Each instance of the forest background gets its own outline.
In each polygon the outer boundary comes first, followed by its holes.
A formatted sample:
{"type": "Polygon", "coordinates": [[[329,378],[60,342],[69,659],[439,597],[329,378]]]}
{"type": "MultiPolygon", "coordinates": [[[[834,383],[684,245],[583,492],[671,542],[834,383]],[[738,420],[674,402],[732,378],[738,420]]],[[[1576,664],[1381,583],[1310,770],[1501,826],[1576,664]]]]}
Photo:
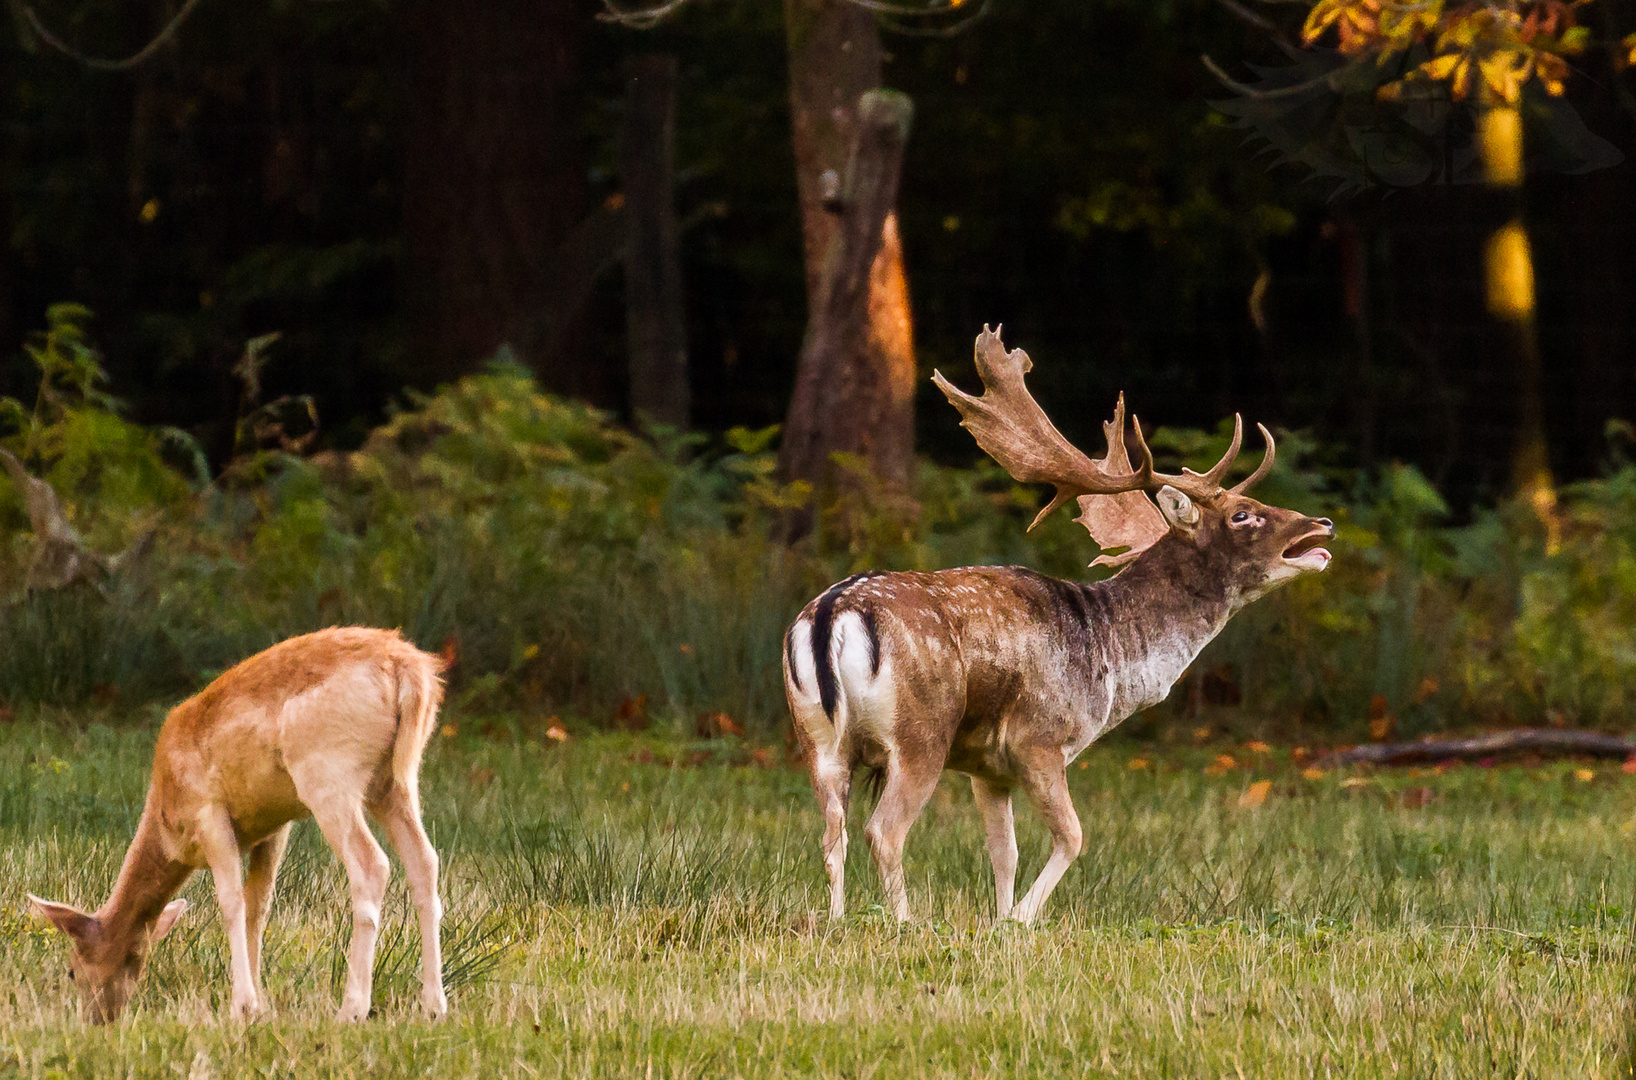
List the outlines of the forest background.
{"type": "Polygon", "coordinates": [[[1281,432],[1280,465],[1262,495],[1341,522],[1337,563],[1242,616],[1141,732],[1227,720],[1257,728],[1314,728],[1333,740],[1517,722],[1620,726],[1636,669],[1636,198],[1636,104],[1620,44],[1636,22],[1631,2],[1599,0],[1564,98],[1524,88],[1530,170],[1518,196],[1475,182],[1472,115],[1453,109],[1431,136],[1365,94],[1312,78],[1335,69],[1332,51],[1288,52],[1307,9],[1195,0],[967,4],[870,12],[839,0],[694,0],[648,28],[588,2],[281,2],[252,6],[14,2],[15,31],[0,35],[0,220],[0,443],[23,468],[0,483],[0,716],[45,704],[128,703],[178,695],[277,637],[341,621],[394,625],[450,657],[456,707],[509,710],[537,734],[576,724],[780,731],[779,634],[805,598],[848,570],[1008,560],[1081,577],[1096,548],[1063,516],[1024,536],[1037,499],[984,462],[925,377],[935,368],[971,387],[971,338],[989,322],[1036,357],[1033,391],[1073,442],[1092,450],[1117,392],[1125,390],[1169,466],[1219,453],[1234,410],[1281,432]],[[897,306],[889,359],[912,373],[914,458],[883,466],[872,443],[833,457],[815,490],[778,457],[781,424],[799,425],[798,363],[810,346],[823,154],[821,94],[871,87],[871,71],[825,67],[803,18],[871,43],[879,80],[914,102],[887,241],[901,259],[871,296],[897,306]],[[674,58],[673,174],[664,186],[678,262],[683,391],[655,398],[631,347],[635,261],[621,249],[631,185],[632,74],[654,54],[674,58]],[[1520,198],[1538,294],[1526,348],[1485,303],[1484,244],[1520,198]],[[51,538],[31,514],[25,474],[45,478],[74,534],[51,538]],[[141,65],[102,72],[52,46],[103,58],[129,55],[183,12],[174,34],[141,65]],[[1295,89],[1259,99],[1232,81],[1295,89]],[[792,538],[791,514],[812,513],[811,534],[792,538]],[[838,85],[803,88],[814,69],[838,85]]]}

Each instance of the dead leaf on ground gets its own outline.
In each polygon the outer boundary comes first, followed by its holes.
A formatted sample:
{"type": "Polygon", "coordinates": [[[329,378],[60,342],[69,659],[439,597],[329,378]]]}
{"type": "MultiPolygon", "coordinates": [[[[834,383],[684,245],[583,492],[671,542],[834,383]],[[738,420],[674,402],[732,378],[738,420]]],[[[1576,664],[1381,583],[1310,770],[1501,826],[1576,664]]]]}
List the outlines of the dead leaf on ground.
{"type": "Polygon", "coordinates": [[[1130,760],[1127,764],[1127,769],[1134,770],[1142,770],[1147,768],[1149,764],[1147,759],[1141,757],[1137,757],[1130,760]]]}
{"type": "MultiPolygon", "coordinates": [[[[1621,766],[1621,770],[1628,774],[1636,774],[1636,754],[1625,760],[1621,766]]],[[[4,719],[7,714],[4,710],[0,710],[0,719],[4,719]]]]}
{"type": "Polygon", "coordinates": [[[1272,749],[1270,745],[1263,741],[1257,740],[1249,741],[1245,746],[1245,750],[1252,753],[1262,754],[1269,753],[1272,749]]]}
{"type": "Polygon", "coordinates": [[[1369,716],[1369,729],[1372,740],[1382,742],[1389,740],[1395,732],[1395,718],[1387,712],[1387,700],[1384,695],[1376,694],[1371,700],[1369,716]]]}
{"type": "Polygon", "coordinates": [[[496,770],[491,767],[475,767],[469,773],[467,779],[469,786],[475,790],[480,791],[485,789],[495,780],[496,770]]]}
{"type": "Polygon", "coordinates": [[[1204,774],[1208,776],[1219,776],[1236,767],[1236,760],[1229,755],[1223,754],[1217,756],[1212,763],[1203,769],[1204,774]]]}
{"type": "Polygon", "coordinates": [[[727,736],[743,737],[744,729],[726,712],[701,712],[696,715],[695,731],[700,738],[715,738],[727,736]]]}
{"type": "Polygon", "coordinates": [[[1272,780],[1261,780],[1250,785],[1241,795],[1238,800],[1238,807],[1243,808],[1258,808],[1264,804],[1272,786],[1272,780]]]}
{"type": "Polygon", "coordinates": [[[1422,786],[1407,789],[1402,792],[1399,798],[1399,803],[1402,807],[1410,809],[1419,809],[1438,799],[1437,791],[1429,787],[1422,786]]]}
{"type": "Polygon", "coordinates": [[[1309,766],[1303,770],[1301,775],[1308,780],[1317,780],[1322,778],[1325,774],[1324,770],[1315,766],[1309,766]]]}
{"type": "Polygon", "coordinates": [[[570,736],[563,724],[555,718],[552,718],[553,721],[547,729],[545,733],[546,738],[558,742],[565,742],[569,740],[570,736]]]}
{"type": "Polygon", "coordinates": [[[624,731],[638,732],[647,730],[650,725],[647,707],[648,703],[648,695],[644,693],[633,697],[629,696],[622,698],[615,710],[615,719],[618,729],[624,731]]]}

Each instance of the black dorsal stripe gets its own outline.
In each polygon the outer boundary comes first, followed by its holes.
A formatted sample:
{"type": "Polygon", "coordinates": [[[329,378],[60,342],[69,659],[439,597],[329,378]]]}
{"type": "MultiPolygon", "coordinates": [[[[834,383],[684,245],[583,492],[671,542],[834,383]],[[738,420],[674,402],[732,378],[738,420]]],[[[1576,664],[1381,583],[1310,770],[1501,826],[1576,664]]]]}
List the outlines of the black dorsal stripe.
{"type": "MultiPolygon", "coordinates": [[[[858,581],[877,576],[880,572],[866,572],[854,575],[834,585],[819,597],[814,610],[812,638],[812,646],[821,702],[826,714],[833,720],[839,687],[830,659],[830,647],[836,604],[847,589],[858,581]]],[[[865,623],[869,628],[870,645],[878,668],[878,646],[872,626],[872,620],[866,612],[865,623]]]]}

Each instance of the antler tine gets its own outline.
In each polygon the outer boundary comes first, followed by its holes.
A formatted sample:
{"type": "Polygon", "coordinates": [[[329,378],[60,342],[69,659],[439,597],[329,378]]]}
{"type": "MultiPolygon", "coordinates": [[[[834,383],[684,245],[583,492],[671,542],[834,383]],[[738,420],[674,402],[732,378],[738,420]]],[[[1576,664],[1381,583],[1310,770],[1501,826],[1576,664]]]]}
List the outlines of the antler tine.
{"type": "Polygon", "coordinates": [[[1235,413],[1235,424],[1233,436],[1227,451],[1217,463],[1203,474],[1198,474],[1184,467],[1183,474],[1213,488],[1220,488],[1220,482],[1230,469],[1241,449],[1243,432],[1242,416],[1235,413]]]}
{"type": "Polygon", "coordinates": [[[1057,489],[1053,498],[1035,519],[1034,525],[1058,507],[1081,495],[1113,495],[1146,488],[1151,484],[1151,455],[1144,452],[1144,469],[1119,473],[1098,465],[1069,443],[1056,429],[1024,386],[1024,376],[1033,366],[1024,350],[1006,350],[997,331],[986,327],[976,340],[974,362],[985,389],[981,397],[965,394],[934,371],[933,381],[962,415],[962,425],[971,431],[979,446],[1021,483],[1050,483],[1057,489]]]}
{"type": "Polygon", "coordinates": [[[1264,440],[1266,449],[1262,459],[1251,475],[1230,490],[1234,494],[1243,495],[1270,472],[1274,464],[1276,455],[1276,445],[1272,434],[1264,424],[1257,423],[1257,426],[1264,440]]]}

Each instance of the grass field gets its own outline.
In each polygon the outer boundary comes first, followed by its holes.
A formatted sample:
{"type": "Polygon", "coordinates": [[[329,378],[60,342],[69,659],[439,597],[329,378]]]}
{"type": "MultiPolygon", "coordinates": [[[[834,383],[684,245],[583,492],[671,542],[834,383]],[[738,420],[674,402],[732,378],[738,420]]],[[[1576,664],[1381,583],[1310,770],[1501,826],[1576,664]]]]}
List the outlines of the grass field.
{"type": "MultiPolygon", "coordinates": [[[[334,1025],[347,921],[342,874],[310,824],[298,828],[269,927],[266,982],[277,1016],[247,1029],[219,1020],[227,995],[224,940],[206,874],[186,889],[195,907],[156,953],[132,1015],[112,1028],[85,1028],[69,1006],[64,942],[27,917],[24,891],[94,906],[109,887],[145,791],[153,723],[111,726],[58,717],[0,724],[0,1077],[665,1076],[1563,1077],[1625,1075],[1636,779],[1609,765],[1562,764],[1307,777],[1284,752],[1233,745],[1158,749],[1121,741],[1094,747],[1071,773],[1088,843],[1036,928],[991,925],[991,881],[969,790],[949,776],[908,843],[913,926],[900,930],[884,918],[865,843],[851,846],[848,920],[827,922],[816,811],[803,774],[735,743],[669,743],[630,736],[588,736],[564,744],[479,735],[470,717],[432,749],[424,776],[429,830],[443,854],[450,1020],[434,1026],[414,1019],[416,949],[401,879],[395,881],[377,963],[377,1017],[360,1027],[334,1025]],[[1239,805],[1259,779],[1272,781],[1264,806],[1239,805]]],[[[1044,860],[1044,832],[1022,814],[1023,884],[1044,860]]]]}

